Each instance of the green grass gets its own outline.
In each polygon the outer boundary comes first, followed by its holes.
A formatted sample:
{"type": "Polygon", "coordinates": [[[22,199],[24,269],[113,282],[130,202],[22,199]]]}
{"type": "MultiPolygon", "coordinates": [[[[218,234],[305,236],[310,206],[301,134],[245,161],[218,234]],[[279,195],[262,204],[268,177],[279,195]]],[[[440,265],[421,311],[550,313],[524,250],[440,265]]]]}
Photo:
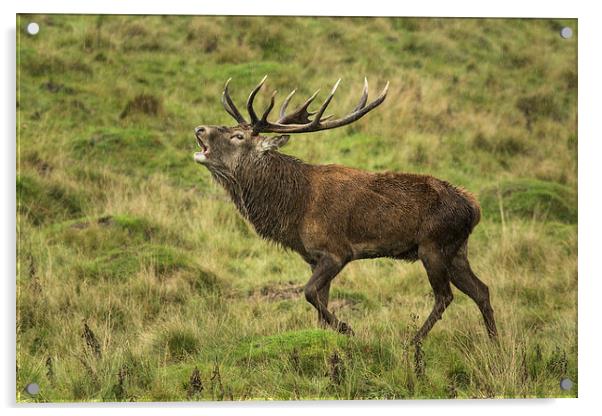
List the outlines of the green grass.
{"type": "Polygon", "coordinates": [[[498,184],[494,187],[484,189],[481,193],[481,204],[483,209],[490,214],[490,218],[501,220],[503,215],[528,219],[538,217],[553,221],[559,221],[569,223],[577,223],[577,216],[576,191],[565,185],[553,182],[528,179],[510,180],[498,184]]]}
{"type": "Polygon", "coordinates": [[[18,214],[17,401],[171,401],[175,400],[577,397],[577,106],[576,37],[564,41],[557,32],[567,24],[577,33],[577,21],[518,19],[322,18],[38,15],[18,19],[18,214]],[[199,124],[233,124],[219,102],[224,81],[232,76],[232,97],[242,105],[248,91],[267,73],[268,87],[258,95],[259,106],[268,102],[268,90],[278,89],[282,96],[295,87],[299,96],[327,90],[338,77],[344,78],[331,107],[339,115],[355,106],[365,74],[373,95],[388,79],[392,86],[383,106],[349,127],[294,138],[283,151],[312,163],[337,163],[364,169],[430,173],[474,192],[482,204],[483,216],[470,241],[470,259],[477,274],[489,285],[500,332],[499,345],[488,340],[476,305],[460,292],[418,352],[409,341],[432,307],[432,293],[422,266],[382,259],[353,262],[333,282],[331,305],[336,314],[353,327],[357,335],[351,339],[317,327],[315,310],[304,300],[301,289],[311,272],[298,256],[259,239],[204,168],[193,163],[193,128],[199,124]],[[42,29],[36,37],[26,35],[23,27],[34,17],[42,29]],[[41,393],[34,398],[23,391],[30,381],[41,385],[41,393]],[[576,384],[572,391],[559,390],[560,378],[569,376],[576,384]]]}

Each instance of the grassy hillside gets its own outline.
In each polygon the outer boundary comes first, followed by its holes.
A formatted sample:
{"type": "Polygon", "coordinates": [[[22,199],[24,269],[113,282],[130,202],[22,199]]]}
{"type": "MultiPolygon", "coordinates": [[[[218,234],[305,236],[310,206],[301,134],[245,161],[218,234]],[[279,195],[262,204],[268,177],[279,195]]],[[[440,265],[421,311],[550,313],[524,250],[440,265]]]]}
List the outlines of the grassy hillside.
{"type": "Polygon", "coordinates": [[[577,396],[577,69],[577,41],[561,39],[559,29],[568,24],[577,34],[577,22],[552,20],[335,18],[78,16],[38,15],[18,18],[18,230],[17,393],[19,401],[156,401],[179,400],[550,397],[577,396]],[[339,115],[354,107],[366,75],[374,93],[389,79],[390,95],[380,108],[350,127],[294,137],[283,151],[312,163],[337,163],[364,169],[429,173],[475,192],[483,206],[483,219],[470,240],[470,258],[476,273],[489,285],[500,332],[499,346],[488,341],[476,304],[454,288],[455,299],[417,354],[408,342],[432,306],[432,293],[422,266],[384,259],[352,262],[333,283],[332,308],[357,334],[351,339],[316,327],[316,311],[303,299],[302,288],[311,273],[300,257],[259,239],[204,168],[193,163],[193,128],[199,124],[233,124],[219,102],[224,81],[232,76],[231,95],[240,103],[264,74],[269,74],[267,87],[258,98],[260,106],[274,87],[284,95],[295,86],[301,96],[321,87],[326,92],[338,77],[344,78],[331,107],[339,115]],[[39,382],[42,391],[35,397],[22,392],[27,383],[39,382]],[[24,29],[30,20],[41,26],[38,36],[28,36],[24,29]],[[560,378],[568,377],[576,383],[570,392],[559,389],[560,378]]]}

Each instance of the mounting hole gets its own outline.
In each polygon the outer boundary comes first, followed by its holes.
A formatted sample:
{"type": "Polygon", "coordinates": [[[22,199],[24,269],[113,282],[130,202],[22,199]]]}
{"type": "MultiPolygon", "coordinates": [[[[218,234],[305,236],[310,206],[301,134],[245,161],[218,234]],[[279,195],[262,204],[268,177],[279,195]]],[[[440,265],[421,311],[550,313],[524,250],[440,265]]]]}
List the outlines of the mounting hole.
{"type": "Polygon", "coordinates": [[[569,27],[563,27],[560,32],[560,36],[565,39],[568,39],[572,37],[573,33],[572,29],[569,27]]]}
{"type": "Polygon", "coordinates": [[[27,26],[27,33],[33,36],[34,35],[38,34],[38,33],[40,29],[39,25],[35,22],[30,22],[27,26]]]}
{"type": "Polygon", "coordinates": [[[560,388],[565,391],[567,391],[571,390],[573,386],[573,381],[568,378],[562,378],[560,382],[560,388]]]}
{"type": "Polygon", "coordinates": [[[33,395],[37,395],[40,391],[40,386],[36,383],[31,383],[26,385],[25,390],[28,394],[33,395]]]}

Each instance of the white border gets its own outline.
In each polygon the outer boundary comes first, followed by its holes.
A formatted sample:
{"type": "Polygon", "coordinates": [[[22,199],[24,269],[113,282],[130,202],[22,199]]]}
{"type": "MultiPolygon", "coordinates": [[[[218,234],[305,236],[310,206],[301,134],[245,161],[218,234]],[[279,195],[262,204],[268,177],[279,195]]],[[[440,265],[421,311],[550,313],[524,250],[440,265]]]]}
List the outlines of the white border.
{"type": "Polygon", "coordinates": [[[598,407],[601,368],[599,355],[601,350],[599,295],[602,291],[602,271],[596,260],[600,257],[598,247],[602,234],[600,206],[601,151],[600,107],[602,68],[600,64],[601,16],[595,9],[593,1],[556,1],[532,2],[509,0],[495,2],[445,1],[422,0],[395,4],[391,1],[373,0],[366,2],[312,0],[289,2],[282,0],[222,0],[197,4],[184,0],[146,2],[110,0],[99,1],[39,0],[23,0],[16,4],[2,4],[2,63],[0,67],[3,96],[0,100],[0,114],[5,134],[0,142],[2,213],[0,222],[2,234],[0,253],[4,267],[2,295],[2,326],[0,391],[2,395],[2,406],[7,408],[7,414],[81,415],[83,410],[90,415],[104,415],[109,407],[135,414],[156,415],[171,413],[197,415],[201,412],[215,414],[237,414],[243,411],[253,415],[289,414],[306,416],[308,412],[362,414],[373,409],[385,414],[416,413],[420,414],[505,415],[510,412],[541,412],[550,415],[574,412],[588,414],[598,407]],[[361,402],[280,402],[276,403],[254,402],[217,404],[209,403],[187,404],[134,404],[126,408],[110,404],[27,407],[15,405],[14,356],[15,291],[15,13],[57,13],[179,14],[327,15],[369,15],[499,17],[579,17],[579,303],[579,399],[545,400],[361,402]]]}
{"type": "Polygon", "coordinates": [[[40,0],[20,1],[16,11],[23,13],[35,12],[147,14],[226,14],[249,15],[324,15],[337,16],[341,15],[354,16],[439,16],[476,17],[490,16],[495,17],[575,17],[582,8],[579,1],[546,1],[544,5],[531,5],[527,2],[518,0],[509,0],[493,3],[462,1],[437,1],[427,0],[407,2],[394,2],[386,0],[353,1],[311,0],[289,2],[278,0],[240,0],[208,1],[194,3],[183,0],[172,0],[168,2],[152,1],[145,2],[114,0],[75,2],[67,0],[55,0],[51,2],[40,0]]]}

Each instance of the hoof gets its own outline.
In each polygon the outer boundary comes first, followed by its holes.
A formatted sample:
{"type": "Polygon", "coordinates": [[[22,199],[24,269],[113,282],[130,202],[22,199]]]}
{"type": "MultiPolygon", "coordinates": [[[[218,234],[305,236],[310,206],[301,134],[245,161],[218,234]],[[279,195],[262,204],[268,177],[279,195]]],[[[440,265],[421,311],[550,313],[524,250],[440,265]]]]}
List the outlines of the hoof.
{"type": "Polygon", "coordinates": [[[355,334],[351,327],[346,323],[344,322],[339,322],[337,329],[337,331],[345,335],[352,336],[356,335],[355,334]]]}
{"type": "Polygon", "coordinates": [[[491,343],[497,346],[500,346],[500,339],[497,334],[497,333],[493,334],[489,334],[489,339],[491,343]]]}

